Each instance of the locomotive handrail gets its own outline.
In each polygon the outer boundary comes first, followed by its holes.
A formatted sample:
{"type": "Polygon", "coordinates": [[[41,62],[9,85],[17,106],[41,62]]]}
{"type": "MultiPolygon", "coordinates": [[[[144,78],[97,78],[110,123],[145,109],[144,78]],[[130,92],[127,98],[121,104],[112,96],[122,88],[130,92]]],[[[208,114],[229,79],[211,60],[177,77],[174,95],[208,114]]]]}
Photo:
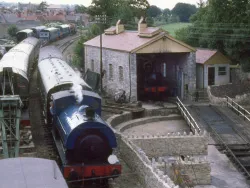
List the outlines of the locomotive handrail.
{"type": "Polygon", "coordinates": [[[198,132],[198,134],[201,130],[200,128],[192,116],[186,108],[185,106],[179,98],[177,96],[177,105],[185,119],[186,119],[188,124],[189,124],[191,129],[193,133],[198,132]]]}
{"type": "Polygon", "coordinates": [[[250,118],[247,116],[245,115],[249,115],[250,117],[250,112],[248,111],[243,107],[237,103],[231,98],[227,96],[226,95],[227,101],[226,101],[228,108],[229,106],[232,107],[236,112],[237,110],[239,117],[241,114],[244,118],[245,121],[245,119],[248,120],[250,123],[250,118]]]}

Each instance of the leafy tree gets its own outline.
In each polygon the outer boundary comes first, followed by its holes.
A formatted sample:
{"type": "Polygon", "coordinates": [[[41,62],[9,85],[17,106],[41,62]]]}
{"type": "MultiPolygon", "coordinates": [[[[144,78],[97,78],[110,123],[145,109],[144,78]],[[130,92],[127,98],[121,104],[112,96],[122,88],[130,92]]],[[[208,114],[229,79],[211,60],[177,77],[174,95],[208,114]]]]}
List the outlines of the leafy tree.
{"type": "Polygon", "coordinates": [[[152,17],[147,17],[146,20],[147,25],[150,27],[154,25],[154,21],[152,17]]]}
{"type": "Polygon", "coordinates": [[[18,32],[18,29],[16,25],[13,25],[9,26],[7,31],[9,36],[14,38],[15,37],[17,32],[18,32]]]}
{"type": "Polygon", "coordinates": [[[42,1],[38,6],[37,10],[38,8],[38,10],[45,11],[49,5],[48,5],[46,1],[42,1]]]}
{"type": "Polygon", "coordinates": [[[195,5],[193,5],[185,3],[177,3],[173,9],[172,10],[172,14],[176,14],[175,15],[179,16],[181,22],[189,22],[189,20],[190,16],[196,13],[197,11],[197,9],[195,5]]]}
{"type": "Polygon", "coordinates": [[[162,14],[162,12],[160,8],[154,5],[153,5],[149,7],[147,11],[147,16],[152,17],[156,17],[162,14]]]}
{"type": "Polygon", "coordinates": [[[150,5],[149,4],[147,0],[92,0],[92,4],[91,5],[88,9],[88,13],[92,16],[94,16],[104,14],[109,17],[113,18],[116,14],[117,15],[120,9],[120,7],[125,5],[126,6],[130,8],[132,13],[133,13],[133,16],[137,17],[146,16],[146,12],[150,5]]]}
{"type": "Polygon", "coordinates": [[[84,45],[83,43],[100,34],[101,32],[101,31],[98,25],[94,24],[89,27],[89,28],[85,33],[83,36],[81,36],[80,40],[79,40],[74,48],[75,57],[74,55],[73,60],[73,65],[77,67],[79,67],[81,66],[83,61],[84,61],[84,45]]]}
{"type": "Polygon", "coordinates": [[[83,5],[76,5],[75,8],[75,12],[78,13],[87,13],[87,7],[86,7],[83,5]]]}
{"type": "Polygon", "coordinates": [[[162,12],[165,17],[169,17],[171,14],[171,13],[170,9],[167,8],[162,11],[164,12],[162,12]]]}
{"type": "Polygon", "coordinates": [[[178,31],[179,33],[178,38],[180,38],[191,45],[198,47],[210,48],[219,50],[223,53],[230,56],[234,63],[241,63],[244,70],[248,72],[250,65],[250,61],[249,57],[250,49],[250,19],[249,21],[250,13],[250,2],[247,0],[238,1],[236,0],[210,0],[208,4],[202,7],[202,5],[196,14],[192,16],[191,20],[193,24],[184,31],[178,31]]]}

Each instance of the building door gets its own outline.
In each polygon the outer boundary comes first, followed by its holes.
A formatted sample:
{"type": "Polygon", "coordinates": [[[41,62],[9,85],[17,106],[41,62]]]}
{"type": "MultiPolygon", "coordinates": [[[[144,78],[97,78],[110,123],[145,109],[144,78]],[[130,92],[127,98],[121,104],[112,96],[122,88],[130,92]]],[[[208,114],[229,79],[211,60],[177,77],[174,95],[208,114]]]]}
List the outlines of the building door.
{"type": "Polygon", "coordinates": [[[213,67],[208,67],[208,85],[214,85],[215,83],[215,68],[213,67]]]}

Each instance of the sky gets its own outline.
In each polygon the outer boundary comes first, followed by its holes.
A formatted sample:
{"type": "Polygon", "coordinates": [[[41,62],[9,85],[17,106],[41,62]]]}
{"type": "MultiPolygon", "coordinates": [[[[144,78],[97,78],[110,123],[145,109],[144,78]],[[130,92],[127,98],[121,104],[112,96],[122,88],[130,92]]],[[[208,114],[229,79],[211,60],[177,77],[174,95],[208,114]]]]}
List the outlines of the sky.
{"type": "MultiPolygon", "coordinates": [[[[167,8],[172,9],[175,5],[176,3],[181,2],[186,3],[193,4],[197,5],[198,0],[149,0],[147,1],[151,4],[149,5],[155,5],[161,8],[162,9],[167,8]]],[[[91,4],[92,0],[45,0],[50,4],[83,4],[85,6],[89,6],[91,4]]],[[[39,3],[43,0],[4,0],[2,1],[9,2],[13,2],[15,3],[19,1],[20,2],[25,3],[29,2],[34,3],[39,3]]]]}

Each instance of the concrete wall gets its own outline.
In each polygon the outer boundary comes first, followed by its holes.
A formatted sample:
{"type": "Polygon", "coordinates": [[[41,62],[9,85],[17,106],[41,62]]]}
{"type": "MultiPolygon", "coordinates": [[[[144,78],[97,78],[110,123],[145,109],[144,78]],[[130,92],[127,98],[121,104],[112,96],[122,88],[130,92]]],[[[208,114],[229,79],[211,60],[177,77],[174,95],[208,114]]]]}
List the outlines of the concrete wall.
{"type": "MultiPolygon", "coordinates": [[[[115,92],[121,89],[126,92],[126,98],[131,101],[137,101],[137,93],[136,60],[136,54],[130,54],[126,52],[116,51],[107,49],[103,49],[102,53],[103,69],[105,73],[103,80],[103,87],[105,92],[110,96],[114,97],[115,92]],[[124,70],[122,75],[123,79],[120,79],[121,75],[120,66],[124,70]],[[112,73],[111,71],[112,68],[112,73]]],[[[85,46],[85,73],[87,69],[89,69],[95,72],[100,73],[100,49],[96,47],[85,46]]]]}
{"type": "Polygon", "coordinates": [[[128,136],[128,140],[129,139],[139,147],[146,153],[148,157],[152,158],[153,157],[171,156],[188,155],[207,155],[208,138],[206,134],[207,133],[203,134],[192,135],[192,131],[189,136],[185,134],[181,135],[180,134],[180,133],[175,134],[177,133],[170,134],[167,136],[154,136],[134,137],[128,136]]]}
{"type": "Polygon", "coordinates": [[[215,67],[215,85],[221,85],[228,84],[230,81],[230,68],[229,64],[217,64],[215,65],[204,65],[205,71],[204,70],[205,75],[204,80],[204,87],[207,88],[208,86],[208,67],[215,67]],[[219,67],[226,67],[226,75],[219,75],[218,73],[219,67]]]}

